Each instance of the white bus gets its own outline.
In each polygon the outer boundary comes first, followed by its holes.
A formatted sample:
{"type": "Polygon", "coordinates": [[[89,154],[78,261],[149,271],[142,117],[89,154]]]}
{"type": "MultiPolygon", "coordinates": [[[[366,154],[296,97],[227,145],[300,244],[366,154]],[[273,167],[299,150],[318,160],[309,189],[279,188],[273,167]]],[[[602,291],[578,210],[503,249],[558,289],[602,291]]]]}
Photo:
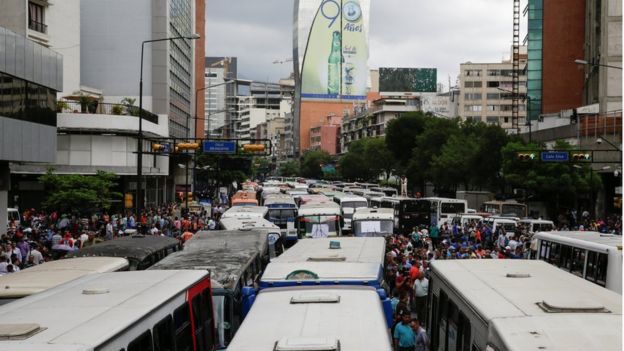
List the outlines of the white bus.
{"type": "Polygon", "coordinates": [[[540,219],[522,219],[518,221],[518,225],[521,225],[524,234],[531,236],[538,232],[549,232],[554,230],[555,228],[553,221],[540,219]]]}
{"type": "Polygon", "coordinates": [[[67,282],[89,274],[129,270],[129,260],[119,257],[77,257],[46,262],[17,272],[0,276],[0,305],[49,289],[67,282]]]}
{"type": "Polygon", "coordinates": [[[297,215],[297,211],[298,209],[294,199],[290,195],[280,194],[274,194],[268,196],[264,201],[264,206],[268,207],[268,212],[265,218],[276,225],[281,229],[283,241],[297,241],[297,232],[295,228],[295,222],[297,215]]]}
{"type": "Polygon", "coordinates": [[[218,348],[225,348],[231,340],[247,312],[245,306],[250,305],[243,299],[242,292],[244,287],[256,284],[269,261],[266,231],[261,229],[252,229],[236,231],[222,230],[200,231],[187,241],[183,250],[170,255],[150,268],[150,270],[210,270],[212,279],[213,301],[215,312],[215,323],[218,348]]]}
{"type": "Polygon", "coordinates": [[[211,283],[208,271],[133,271],[91,274],[56,287],[0,307],[2,318],[0,325],[0,351],[117,351],[190,350],[197,351],[214,349],[213,311],[211,297],[211,283]]]}
{"type": "Polygon", "coordinates": [[[467,209],[468,209],[467,200],[461,199],[435,197],[420,198],[419,200],[427,201],[430,207],[431,211],[431,221],[439,226],[443,224],[448,219],[453,217],[458,214],[466,213],[467,209]]]}
{"type": "Polygon", "coordinates": [[[368,202],[366,198],[346,193],[336,193],[333,198],[334,202],[339,205],[342,213],[343,219],[343,230],[351,230],[351,222],[353,214],[357,208],[368,208],[368,202]]]}
{"type": "Polygon", "coordinates": [[[431,274],[429,282],[427,329],[431,342],[431,350],[441,351],[469,350],[490,351],[516,350],[622,350],[622,296],[571,275],[543,262],[522,260],[434,260],[431,265],[431,274]]]}
{"type": "Polygon", "coordinates": [[[353,214],[352,223],[352,234],[357,237],[380,236],[385,236],[393,233],[394,225],[394,210],[389,208],[360,208],[353,214]]]}
{"type": "Polygon", "coordinates": [[[221,218],[264,218],[268,212],[268,208],[264,206],[235,206],[231,207],[222,214],[221,218]]]}
{"type": "Polygon", "coordinates": [[[392,345],[382,305],[375,289],[368,287],[344,286],[321,286],[317,287],[294,287],[266,289],[259,293],[249,313],[229,346],[227,351],[274,350],[294,350],[351,351],[369,350],[382,351],[392,351],[392,345]]]}
{"type": "Polygon", "coordinates": [[[322,202],[318,203],[310,203],[301,205],[298,211],[297,224],[298,239],[307,238],[315,238],[334,237],[342,235],[342,215],[340,207],[336,203],[330,202],[322,202]]]}
{"type": "Polygon", "coordinates": [[[580,277],[621,294],[622,290],[622,236],[610,234],[604,234],[597,232],[576,232],[558,231],[556,232],[538,232],[533,237],[532,249],[535,249],[532,256],[556,266],[580,277]]]}

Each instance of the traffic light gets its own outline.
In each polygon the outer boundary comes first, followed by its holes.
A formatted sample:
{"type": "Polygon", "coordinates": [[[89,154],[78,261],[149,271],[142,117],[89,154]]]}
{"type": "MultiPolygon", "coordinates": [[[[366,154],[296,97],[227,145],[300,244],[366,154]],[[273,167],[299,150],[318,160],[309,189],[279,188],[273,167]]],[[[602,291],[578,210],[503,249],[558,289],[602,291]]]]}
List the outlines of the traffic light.
{"type": "Polygon", "coordinates": [[[165,152],[165,151],[168,147],[168,145],[164,144],[159,144],[154,143],[151,147],[153,152],[165,152]]]}
{"type": "Polygon", "coordinates": [[[593,158],[593,153],[590,151],[572,151],[574,152],[570,152],[570,160],[573,162],[592,162],[593,158]]]}
{"type": "Polygon", "coordinates": [[[535,152],[517,152],[517,158],[522,161],[529,161],[536,160],[537,158],[537,153],[535,152]]]}
{"type": "Polygon", "coordinates": [[[175,150],[176,152],[180,151],[191,150],[197,150],[200,148],[200,144],[198,143],[192,142],[194,143],[188,142],[190,143],[180,143],[176,144],[175,150]]]}
{"type": "Polygon", "coordinates": [[[248,153],[261,153],[265,151],[265,145],[263,144],[246,144],[242,146],[243,152],[248,153]]]}

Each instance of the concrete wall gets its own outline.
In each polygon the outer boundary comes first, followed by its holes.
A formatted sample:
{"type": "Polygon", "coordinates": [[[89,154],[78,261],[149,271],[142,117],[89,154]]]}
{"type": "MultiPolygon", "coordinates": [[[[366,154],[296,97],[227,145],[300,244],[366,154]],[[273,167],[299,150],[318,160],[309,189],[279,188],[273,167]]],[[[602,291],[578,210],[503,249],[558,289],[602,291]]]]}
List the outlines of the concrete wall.
{"type": "Polygon", "coordinates": [[[8,29],[26,38],[28,25],[27,1],[23,0],[2,0],[0,3],[0,26],[8,29]]]}
{"type": "Polygon", "coordinates": [[[56,149],[56,127],[2,117],[0,115],[0,160],[20,162],[53,162],[55,158],[54,150],[56,149]]]}
{"type": "MultiPolygon", "coordinates": [[[[125,97],[139,97],[139,86],[141,50],[141,42],[152,38],[151,5],[151,0],[81,0],[80,5],[81,16],[80,18],[81,84],[100,89],[105,96],[125,97]]],[[[158,113],[152,109],[152,85],[151,71],[152,57],[151,44],[146,44],[144,55],[143,85],[144,108],[153,112],[158,113]]]]}
{"type": "Polygon", "coordinates": [[[81,48],[80,35],[80,0],[64,0],[62,1],[55,1],[52,6],[49,6],[46,11],[46,23],[48,26],[48,35],[50,48],[63,55],[63,91],[58,93],[58,97],[67,96],[80,89],[80,71],[81,67],[80,52],[81,48]]]}

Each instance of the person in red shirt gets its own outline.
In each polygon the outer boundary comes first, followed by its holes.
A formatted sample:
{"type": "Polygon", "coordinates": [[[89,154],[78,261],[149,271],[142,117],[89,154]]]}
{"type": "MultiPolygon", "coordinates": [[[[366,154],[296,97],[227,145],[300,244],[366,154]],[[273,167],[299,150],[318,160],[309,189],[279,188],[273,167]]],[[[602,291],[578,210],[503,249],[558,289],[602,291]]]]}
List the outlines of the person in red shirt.
{"type": "Polygon", "coordinates": [[[409,276],[412,283],[418,278],[419,270],[418,266],[417,261],[413,260],[412,263],[411,267],[409,271],[409,276]]]}

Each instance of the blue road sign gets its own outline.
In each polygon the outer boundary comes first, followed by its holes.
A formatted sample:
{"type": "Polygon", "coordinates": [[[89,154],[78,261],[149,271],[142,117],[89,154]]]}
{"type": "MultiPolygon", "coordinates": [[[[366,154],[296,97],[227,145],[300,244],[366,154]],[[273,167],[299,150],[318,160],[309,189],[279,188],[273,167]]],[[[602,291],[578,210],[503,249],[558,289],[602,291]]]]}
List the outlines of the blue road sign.
{"type": "Polygon", "coordinates": [[[569,160],[569,155],[568,151],[550,151],[546,152],[541,152],[541,160],[544,162],[568,162],[569,160]]]}
{"type": "Polygon", "coordinates": [[[203,141],[203,152],[207,153],[218,154],[235,154],[236,152],[237,145],[236,141],[203,141]]]}

